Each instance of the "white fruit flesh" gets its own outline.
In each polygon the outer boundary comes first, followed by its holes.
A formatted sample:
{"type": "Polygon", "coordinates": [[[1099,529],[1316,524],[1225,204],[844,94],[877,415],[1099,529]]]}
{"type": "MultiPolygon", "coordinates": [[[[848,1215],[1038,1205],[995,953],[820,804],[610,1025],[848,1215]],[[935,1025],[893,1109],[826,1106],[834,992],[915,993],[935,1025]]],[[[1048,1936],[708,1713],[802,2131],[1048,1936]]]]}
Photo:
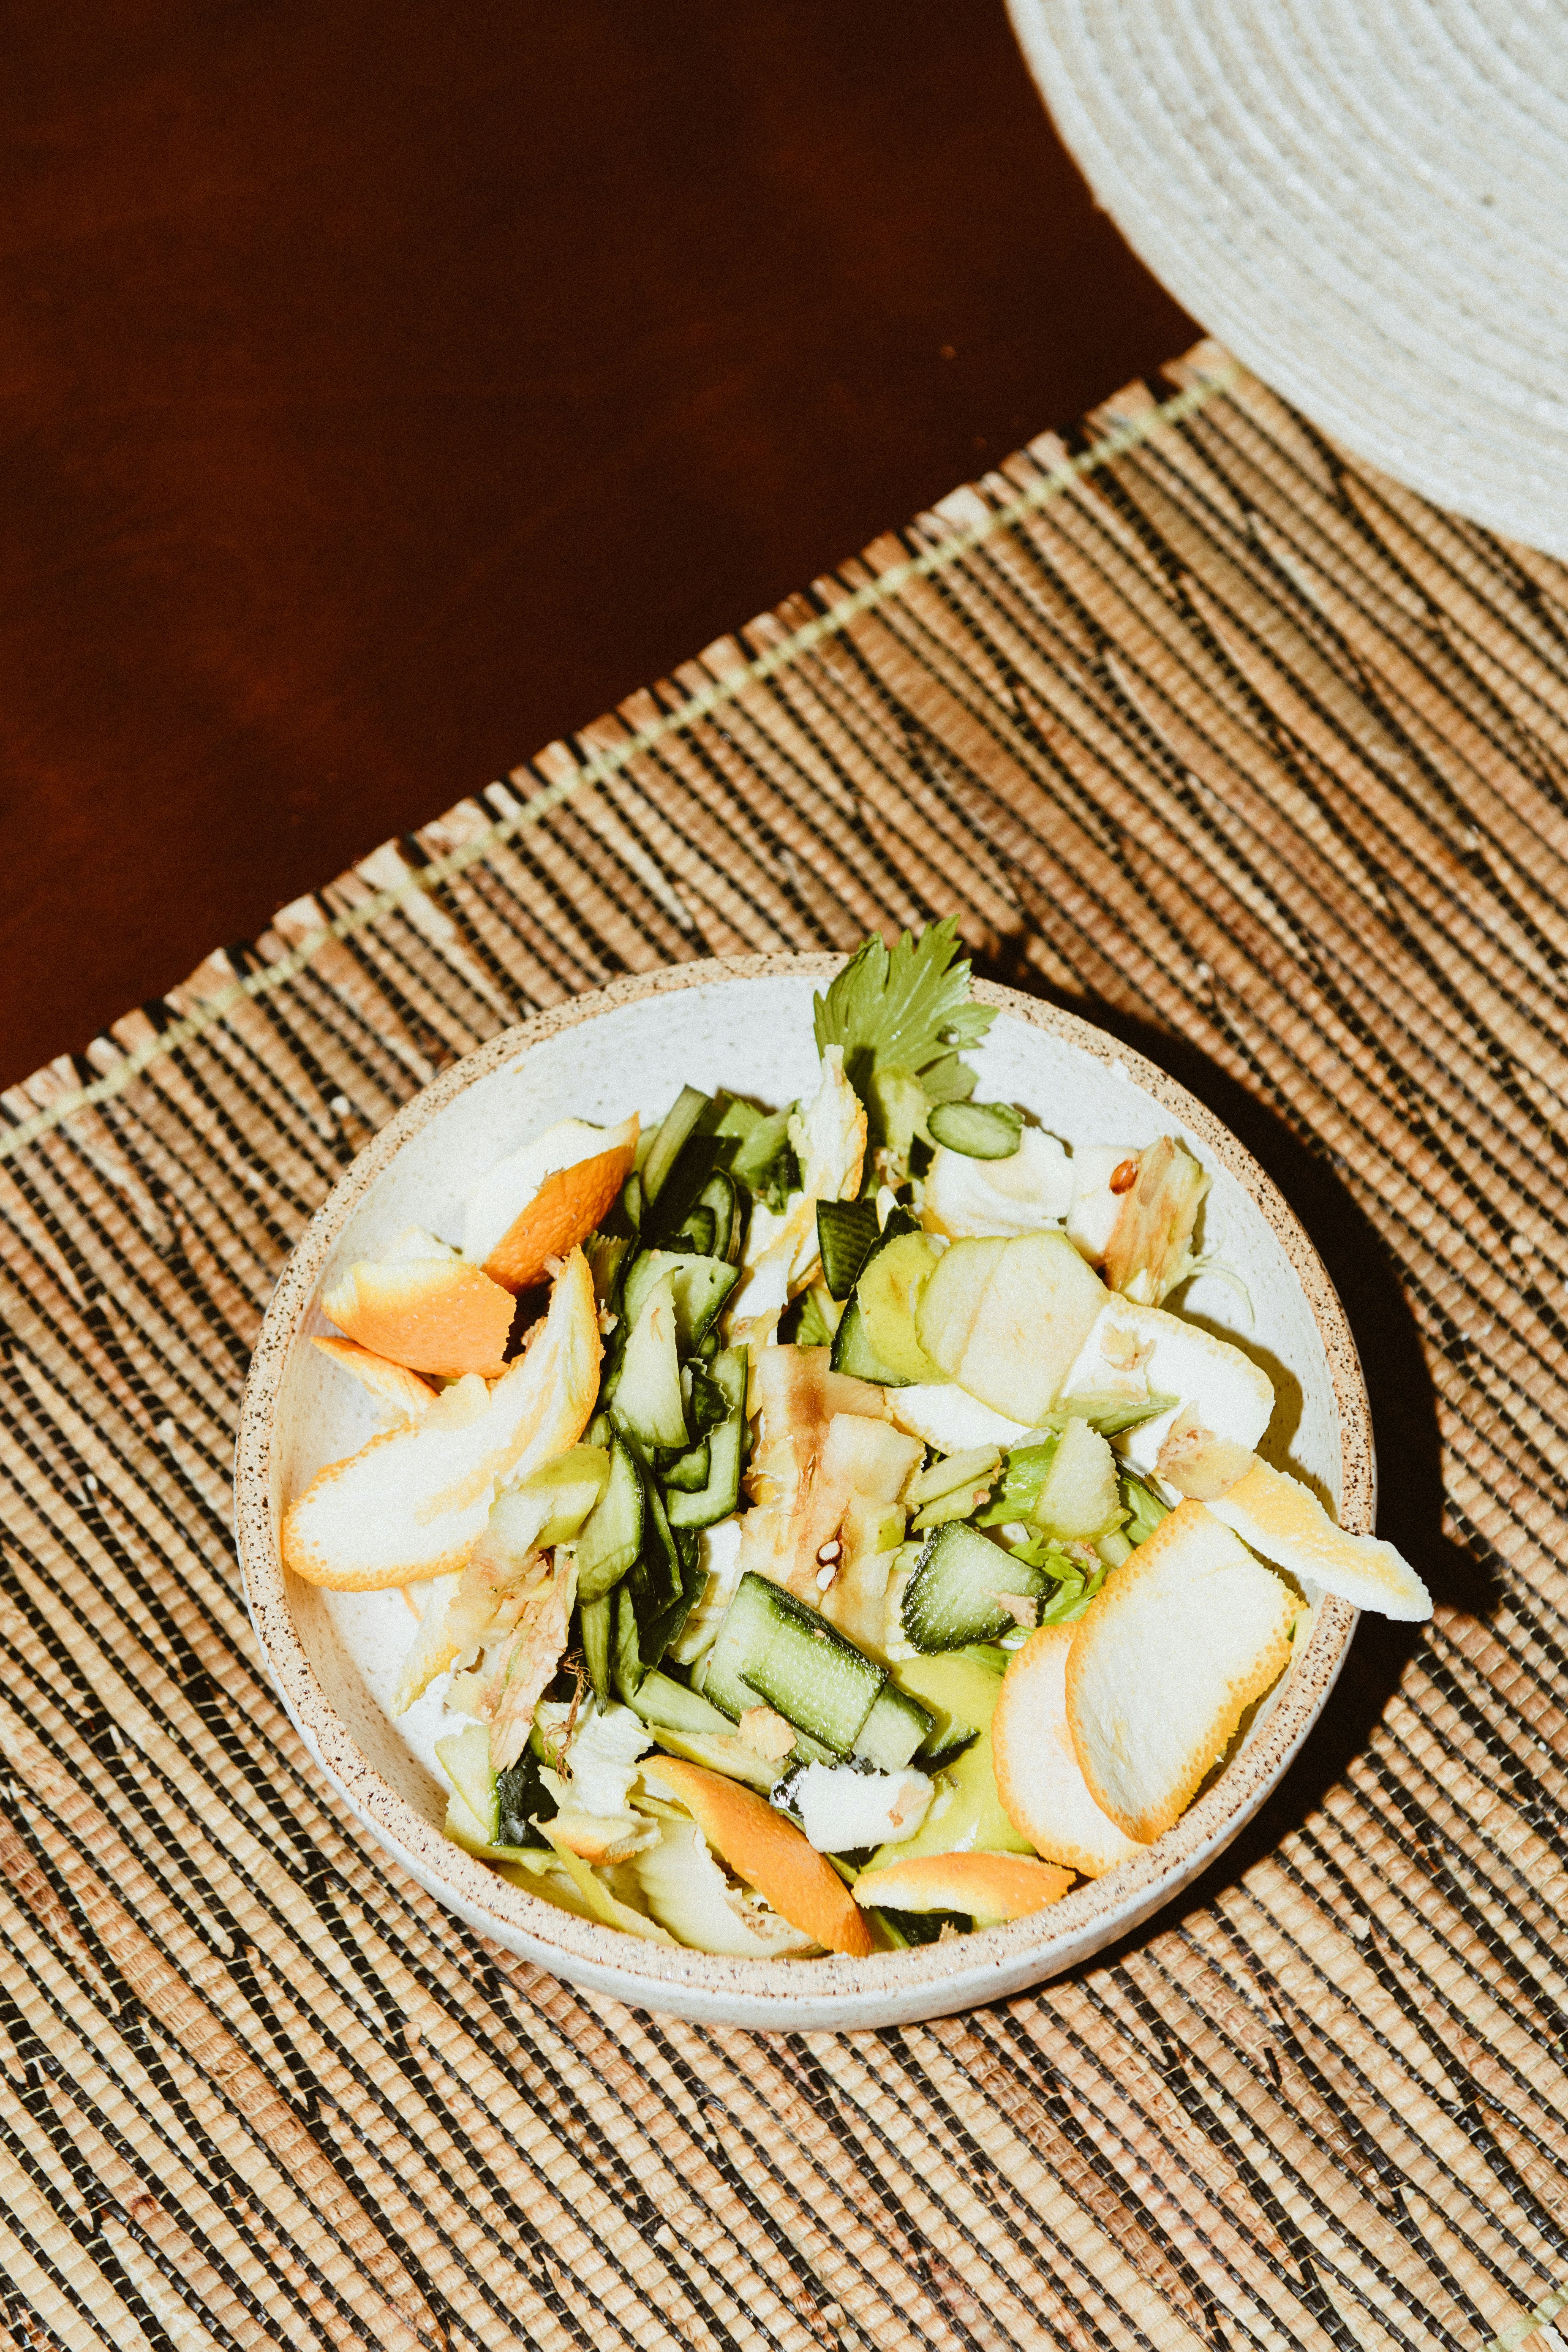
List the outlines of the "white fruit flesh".
{"type": "Polygon", "coordinates": [[[983,1161],[942,1146],[936,1151],[925,1180],[921,1222],[928,1230],[954,1238],[1019,1234],[1058,1224],[1067,1213],[1072,1199],[1072,1169],[1061,1142],[1039,1129],[1024,1129],[1017,1151],[1005,1159],[983,1161]]]}
{"type": "Polygon", "coordinates": [[[1246,1708],[1267,1691],[1288,1664],[1297,1601],[1280,1579],[1253,1558],[1239,1539],[1199,1502],[1181,1503],[1107,1582],[1076,1627],[1067,1669],[1068,1713],[1077,1760],[1097,1805],[1131,1837],[1148,1842],[1174,1823],[1226,1747],[1246,1708]]]}
{"type": "Polygon", "coordinates": [[[1274,1407],[1273,1386],[1267,1374],[1239,1349],[1170,1312],[1112,1298],[1105,1306],[1088,1334],[1065,1381],[1066,1394],[1122,1393],[1131,1400],[1155,1393],[1175,1397],[1177,1403],[1132,1430],[1119,1441],[1119,1449],[1129,1465],[1145,1475],[1153,1475],[1161,1445],[1179,1412],[1190,1406],[1204,1427],[1240,1446],[1254,1449],[1267,1430],[1274,1407]]]}
{"type": "Polygon", "coordinates": [[[946,1454],[990,1444],[1005,1449],[1029,1435],[1032,1425],[1020,1423],[982,1402],[953,1382],[937,1385],[917,1384],[887,1391],[888,1408],[897,1424],[946,1454]]]}
{"type": "Polygon", "coordinates": [[[1110,1191],[1110,1179],[1119,1167],[1139,1156],[1131,1146],[1088,1145],[1076,1147],[1071,1160],[1072,1194],[1067,1216],[1067,1234],[1086,1259],[1097,1266],[1103,1258],[1121,1210],[1121,1196],[1110,1191]]]}
{"type": "Polygon", "coordinates": [[[1261,1463],[1255,1463],[1243,1478],[1207,1506],[1212,1514],[1262,1555],[1290,1572],[1363,1608],[1401,1621],[1422,1621],[1432,1614],[1431,1599],[1421,1579],[1394,1546],[1373,1537],[1352,1535],[1337,1527],[1310,1490],[1297,1480],[1261,1463]]]}
{"type": "Polygon", "coordinates": [[[1006,1671],[992,1722],[993,1759],[998,1792],[1010,1821],[1044,1858],[1093,1877],[1106,1874],[1142,1850],[1094,1802],[1074,1750],[1067,1713],[1067,1667],[1075,1631],[1071,1626],[1041,1628],[1015,1655],[1006,1671]]]}

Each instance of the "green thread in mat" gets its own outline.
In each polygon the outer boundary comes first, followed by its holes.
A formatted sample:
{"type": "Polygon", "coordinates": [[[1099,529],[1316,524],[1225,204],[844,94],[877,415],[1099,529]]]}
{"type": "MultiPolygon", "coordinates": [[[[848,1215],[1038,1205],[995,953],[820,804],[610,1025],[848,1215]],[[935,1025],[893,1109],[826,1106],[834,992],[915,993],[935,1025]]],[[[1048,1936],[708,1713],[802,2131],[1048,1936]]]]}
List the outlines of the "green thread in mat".
{"type": "MultiPolygon", "coordinates": [[[[1536,2332],[1547,2330],[1551,2322],[1568,2308],[1568,2285],[1547,2298],[1523,2317],[1492,2338],[1487,2352],[1521,2352],[1521,2348],[1536,2332]]],[[[1549,2336],[1543,2335],[1543,2342],[1553,2343],[1563,2340],[1553,2328],[1549,2336]]]]}
{"type": "Polygon", "coordinates": [[[605,781],[670,734],[684,729],[735,698],[746,686],[763,681],[898,593],[911,581],[945,569],[998,530],[1008,529],[1084,477],[1195,412],[1235,383],[1241,371],[1234,362],[1184,389],[1091,444],[978,522],[959,527],[920,554],[889,567],[833,607],[795,628],[776,646],[686,698],[679,706],[589,761],[395,887],[382,889],[310,935],[287,955],[214,993],[197,1012],[181,1018],[128,1054],[103,1077],[64,1095],[0,1135],[1,1161],[78,1112],[114,1097],[162,1056],[190,1044],[239,1003],[279,989],[307,966],[324,945],[368,927],[416,892],[431,892],[502,840],[561,805],[584,786],[605,781]]]}

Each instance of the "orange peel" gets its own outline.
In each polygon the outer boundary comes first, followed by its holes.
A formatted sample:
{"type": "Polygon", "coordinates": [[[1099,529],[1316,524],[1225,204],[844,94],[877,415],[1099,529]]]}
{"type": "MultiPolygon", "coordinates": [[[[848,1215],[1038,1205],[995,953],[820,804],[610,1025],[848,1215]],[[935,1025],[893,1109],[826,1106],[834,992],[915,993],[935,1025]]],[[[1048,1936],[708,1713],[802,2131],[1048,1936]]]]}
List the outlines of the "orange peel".
{"type": "Polygon", "coordinates": [[[476,1379],[470,1402],[453,1390],[417,1421],[374,1437],[355,1454],[322,1469],[285,1513],[280,1549],[285,1567],[310,1582],[341,1590],[378,1590],[459,1570],[485,1528],[493,1496],[578,1442],[596,1400],[602,1344],[591,1274],[581,1250],[574,1251],[554,1284],[548,1312],[522,1354],[487,1395],[476,1379]],[[447,1410],[455,1398],[464,1409],[447,1410]]]}
{"type": "Polygon", "coordinates": [[[416,1420],[436,1401],[438,1391],[407,1367],[346,1338],[315,1335],[311,1343],[330,1359],[350,1371],[375,1401],[401,1413],[407,1420],[416,1420]]]}
{"type": "Polygon", "coordinates": [[[826,1949],[856,1957],[868,1957],[874,1948],[869,1929],[847,1887],[830,1864],[789,1821],[753,1790],[687,1761],[662,1755],[644,1765],[645,1777],[653,1784],[668,1787],[685,1807],[735,1874],[758,1889],[779,1916],[826,1949]]]}
{"type": "Polygon", "coordinates": [[[1006,1668],[992,1719],[993,1768],[998,1797],[1012,1825],[1044,1858],[1093,1878],[1133,1858],[1142,1848],[1100,1810],[1085,1781],[1073,1744],[1067,1706],[1067,1668],[1075,1632],[1070,1624],[1038,1629],[1015,1654],[1006,1668]]]}
{"type": "Polygon", "coordinates": [[[858,1904],[910,1911],[953,1911],[967,1914],[984,1926],[1029,1915],[1060,1899],[1073,1884],[1071,1872],[1042,1860],[1017,1854],[973,1851],[918,1856],[860,1874],[854,1892],[858,1904]]]}
{"type": "Polygon", "coordinates": [[[471,1371],[496,1380],[505,1372],[504,1353],[516,1310],[512,1295],[477,1267],[451,1256],[384,1264],[358,1261],[321,1297],[322,1311],[361,1347],[416,1372],[455,1379],[471,1371]]]}
{"type": "Polygon", "coordinates": [[[620,1128],[606,1131],[604,1150],[546,1175],[483,1260],[484,1274],[513,1296],[543,1280],[550,1259],[563,1256],[595,1230],[612,1205],[635,1164],[640,1125],[635,1113],[620,1128]]]}

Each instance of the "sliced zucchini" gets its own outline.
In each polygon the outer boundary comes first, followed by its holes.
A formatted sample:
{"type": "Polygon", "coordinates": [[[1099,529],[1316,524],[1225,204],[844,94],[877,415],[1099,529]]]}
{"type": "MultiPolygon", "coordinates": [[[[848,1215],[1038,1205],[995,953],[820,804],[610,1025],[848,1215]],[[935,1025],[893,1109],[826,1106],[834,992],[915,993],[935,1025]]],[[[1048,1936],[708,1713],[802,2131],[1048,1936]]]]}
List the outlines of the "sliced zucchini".
{"type": "Polygon", "coordinates": [[[716,1353],[707,1368],[706,1376],[724,1397],[727,1407],[726,1420],[710,1431],[708,1438],[709,1473],[705,1486],[690,1490],[671,1489],[665,1497],[668,1516],[672,1528],[694,1529],[715,1524],[730,1516],[738,1507],[747,1432],[745,1409],[748,1374],[748,1352],[743,1347],[716,1353]]]}
{"type": "Polygon", "coordinates": [[[626,1271],[623,1288],[624,1312],[634,1329],[653,1290],[667,1275],[670,1279],[675,1309],[675,1329],[678,1350],[684,1355],[702,1340],[738,1278],[738,1269],[721,1256],[658,1248],[640,1252],[626,1271]]]}
{"type": "Polygon", "coordinates": [[[876,1204],[874,1201],[830,1202],[819,1200],[816,1204],[817,1236],[825,1285],[833,1299],[842,1301],[849,1297],[868,1260],[879,1243],[879,1234],[876,1204]]]}
{"type": "Polygon", "coordinates": [[[665,1270],[647,1286],[628,1333],[613,1393],[612,1410],[616,1422],[646,1453],[661,1446],[685,1448],[689,1439],[680,1380],[672,1274],[665,1270]]]}
{"type": "Polygon", "coordinates": [[[669,1604],[655,1618],[639,1623],[638,1646],[643,1673],[655,1669],[683,1631],[687,1620],[707,1585],[706,1571],[699,1560],[695,1539],[680,1534],[676,1538],[680,1568],[680,1589],[669,1604]]]}
{"type": "Polygon", "coordinates": [[[962,1155],[981,1160],[998,1160],[1011,1157],[1018,1151],[1023,1122],[1019,1112],[1005,1104],[978,1105],[969,1101],[951,1100],[935,1105],[929,1113],[927,1123],[932,1140],[962,1155]]]}
{"type": "Polygon", "coordinates": [[[640,1173],[641,1190],[646,1209],[656,1204],[689,1137],[697,1131],[704,1115],[713,1108],[709,1096],[687,1085],[659,1128],[640,1173]]]}
{"type": "Polygon", "coordinates": [[[642,1547],[645,1518],[645,1491],[642,1476],[625,1441],[617,1436],[612,1442],[610,1472],[605,1490],[584,1525],[577,1544],[578,1598],[584,1605],[611,1591],[631,1568],[642,1547]]]}
{"type": "Polygon", "coordinates": [[[592,1236],[586,1245],[586,1254],[597,1304],[601,1310],[615,1311],[623,1270],[634,1245],[630,1236],[609,1234],[601,1232],[592,1236]]]}
{"type": "Polygon", "coordinates": [[[756,1125],[739,1142],[729,1162],[729,1172],[735,1181],[763,1199],[775,1201],[787,1190],[795,1170],[795,1159],[787,1136],[795,1107],[791,1105],[773,1115],[759,1118],[756,1125]]]}
{"type": "Polygon", "coordinates": [[[887,1670],[858,1651],[820,1616],[771,1580],[749,1571],[741,1580],[708,1659],[702,1695],[735,1719],[760,1701],[772,1706],[811,1740],[840,1756],[848,1755],[888,1678],[887,1670]]]}
{"type": "Polygon", "coordinates": [[[903,1769],[927,1743],[935,1727],[933,1715],[916,1699],[890,1681],[879,1693],[855,1741],[854,1753],[885,1771],[903,1769]]]}
{"type": "Polygon", "coordinates": [[[934,1531],[903,1591],[901,1614],[904,1635],[920,1652],[943,1651],[992,1641],[1016,1622],[994,1597],[998,1591],[1039,1600],[1052,1583],[1044,1570],[1020,1559],[963,1523],[950,1522],[934,1531]]]}

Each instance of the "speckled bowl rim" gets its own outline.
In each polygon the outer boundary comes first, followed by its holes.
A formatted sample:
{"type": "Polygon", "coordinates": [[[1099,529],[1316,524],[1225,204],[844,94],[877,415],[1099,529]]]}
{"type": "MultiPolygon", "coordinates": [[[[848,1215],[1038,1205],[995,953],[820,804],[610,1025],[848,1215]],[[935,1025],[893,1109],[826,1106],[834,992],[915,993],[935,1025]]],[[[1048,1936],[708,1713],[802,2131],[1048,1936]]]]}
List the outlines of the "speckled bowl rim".
{"type": "MultiPolygon", "coordinates": [[[[858,1959],[836,1956],[804,1961],[733,1960],[651,1943],[565,1913],[522,1891],[450,1843],[369,1763],[319,1683],[295,1622],[270,1506],[272,1434],[281,1381],[342,1227],[404,1146],[467,1089],[557,1034],[658,994],[783,974],[828,981],[844,959],[818,953],[701,960],[632,976],[545,1011],[476,1049],[421,1090],[358,1155],[305,1230],[280,1276],[257,1342],[242,1399],[235,1468],[237,1544],[253,1623],[268,1669],[294,1726],[356,1813],[429,1891],[510,1948],[560,1975],[656,2010],[777,2029],[903,2021],[950,2012],[1049,1979],[1149,1917],[1223,1850],[1272,1792],[1315,1722],[1342,1664],[1358,1614],[1346,1601],[1327,1598],[1271,1711],[1215,1786],[1132,1864],[1077,1888],[1047,1912],[947,1942],[858,1959]]],[[[1002,986],[976,982],[976,998],[1121,1071],[1186,1127],[1243,1186],[1278,1236],[1310,1306],[1324,1350],[1342,1433],[1341,1522],[1352,1531],[1371,1532],[1376,1491],[1370,1407],[1354,1341],[1336,1291],[1304,1230],[1271,1181],[1225,1124],[1157,1066],[1084,1019],[1002,986]]]]}

